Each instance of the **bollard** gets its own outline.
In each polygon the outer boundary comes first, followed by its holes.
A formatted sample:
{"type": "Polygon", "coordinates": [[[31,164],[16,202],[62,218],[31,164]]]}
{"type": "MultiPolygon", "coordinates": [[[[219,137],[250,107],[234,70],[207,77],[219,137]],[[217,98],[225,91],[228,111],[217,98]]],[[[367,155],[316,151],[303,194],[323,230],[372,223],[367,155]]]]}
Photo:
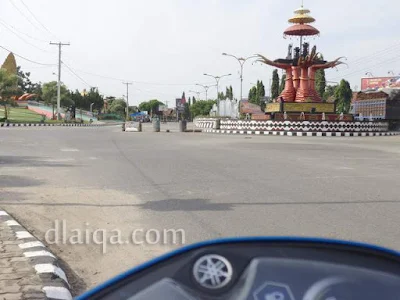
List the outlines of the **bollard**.
{"type": "Polygon", "coordinates": [[[139,121],[138,126],[138,132],[142,132],[142,123],[143,122],[139,121]]]}
{"type": "Polygon", "coordinates": [[[221,120],[220,119],[216,119],[214,122],[213,127],[213,129],[220,129],[220,122],[221,120]]]}
{"type": "Polygon", "coordinates": [[[185,132],[187,127],[187,122],[186,120],[182,120],[180,121],[179,122],[179,132],[185,132]]]}
{"type": "Polygon", "coordinates": [[[160,119],[158,118],[153,118],[153,122],[152,120],[153,126],[153,131],[156,132],[160,132],[160,119]]]}

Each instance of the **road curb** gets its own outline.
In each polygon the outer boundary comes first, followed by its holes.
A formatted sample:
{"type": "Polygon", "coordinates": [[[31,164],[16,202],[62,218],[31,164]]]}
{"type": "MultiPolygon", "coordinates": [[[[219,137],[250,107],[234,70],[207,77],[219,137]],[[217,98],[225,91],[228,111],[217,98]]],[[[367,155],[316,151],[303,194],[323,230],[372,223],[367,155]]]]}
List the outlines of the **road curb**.
{"type": "Polygon", "coordinates": [[[119,123],[111,124],[56,124],[36,123],[0,123],[0,127],[10,128],[11,127],[98,127],[113,126],[120,125],[119,123]]]}
{"type": "Polygon", "coordinates": [[[203,133],[225,134],[232,135],[236,134],[243,135],[261,135],[284,136],[309,137],[358,137],[379,136],[391,136],[400,135],[400,132],[303,132],[281,131],[270,131],[236,130],[225,130],[207,129],[203,129],[203,133]]]}
{"type": "Polygon", "coordinates": [[[58,258],[41,242],[30,233],[26,229],[4,210],[0,209],[0,221],[8,226],[14,234],[16,239],[21,242],[17,246],[22,250],[24,257],[29,258],[32,267],[41,279],[42,283],[42,290],[48,299],[73,300],[69,283],[65,273],[60,266],[58,258]]]}

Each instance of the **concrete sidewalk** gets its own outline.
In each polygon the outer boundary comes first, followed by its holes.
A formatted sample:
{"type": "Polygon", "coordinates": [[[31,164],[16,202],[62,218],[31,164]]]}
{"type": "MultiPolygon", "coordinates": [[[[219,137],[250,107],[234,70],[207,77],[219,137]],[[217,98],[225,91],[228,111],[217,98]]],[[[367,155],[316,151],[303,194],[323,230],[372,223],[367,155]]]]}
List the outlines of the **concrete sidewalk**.
{"type": "Polygon", "coordinates": [[[28,232],[6,212],[0,209],[0,300],[7,300],[21,299],[28,300],[57,299],[72,299],[66,280],[64,272],[56,266],[57,260],[54,255],[49,252],[46,247],[28,232]]]}

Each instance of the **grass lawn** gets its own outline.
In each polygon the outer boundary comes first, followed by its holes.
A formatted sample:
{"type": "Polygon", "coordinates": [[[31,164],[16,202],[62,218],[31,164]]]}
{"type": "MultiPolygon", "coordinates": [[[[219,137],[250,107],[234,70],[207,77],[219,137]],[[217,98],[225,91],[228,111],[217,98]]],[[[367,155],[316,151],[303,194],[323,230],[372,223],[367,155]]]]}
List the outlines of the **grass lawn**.
{"type": "MultiPolygon", "coordinates": [[[[31,111],[26,108],[15,108],[11,107],[8,119],[11,123],[28,123],[26,122],[38,123],[42,120],[42,116],[39,114],[35,112],[31,111]]],[[[4,118],[4,108],[2,105],[0,108],[0,119],[4,118]]],[[[59,123],[63,121],[52,120],[46,119],[45,123],[59,123]]]]}

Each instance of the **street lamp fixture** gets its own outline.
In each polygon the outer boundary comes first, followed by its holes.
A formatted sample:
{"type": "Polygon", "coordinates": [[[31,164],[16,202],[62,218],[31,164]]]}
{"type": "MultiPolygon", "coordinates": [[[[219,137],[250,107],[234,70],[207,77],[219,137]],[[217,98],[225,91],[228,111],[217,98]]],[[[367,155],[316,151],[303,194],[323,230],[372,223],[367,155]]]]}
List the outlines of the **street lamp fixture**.
{"type": "Polygon", "coordinates": [[[366,72],[365,75],[367,75],[371,77],[374,77],[372,73],[370,72],[366,72]]]}
{"type": "Polygon", "coordinates": [[[214,78],[216,80],[217,94],[217,109],[219,115],[219,81],[224,77],[230,76],[232,75],[231,73],[219,76],[210,75],[210,74],[205,73],[202,75],[207,76],[214,78]]]}
{"type": "Polygon", "coordinates": [[[212,86],[204,85],[196,83],[196,85],[201,87],[205,89],[206,97],[205,101],[206,100],[207,102],[208,98],[208,92],[209,88],[214,86],[214,85],[212,86]]]}
{"type": "Polygon", "coordinates": [[[200,100],[200,95],[202,92],[197,91],[189,90],[190,93],[196,94],[198,98],[196,99],[199,100],[200,100]]]}
{"type": "Polygon", "coordinates": [[[224,53],[222,53],[223,56],[227,56],[232,57],[238,61],[240,65],[240,83],[241,81],[240,90],[240,100],[242,100],[243,96],[243,70],[245,62],[250,59],[257,57],[255,56],[250,56],[246,58],[240,57],[235,56],[235,55],[224,53]]]}

